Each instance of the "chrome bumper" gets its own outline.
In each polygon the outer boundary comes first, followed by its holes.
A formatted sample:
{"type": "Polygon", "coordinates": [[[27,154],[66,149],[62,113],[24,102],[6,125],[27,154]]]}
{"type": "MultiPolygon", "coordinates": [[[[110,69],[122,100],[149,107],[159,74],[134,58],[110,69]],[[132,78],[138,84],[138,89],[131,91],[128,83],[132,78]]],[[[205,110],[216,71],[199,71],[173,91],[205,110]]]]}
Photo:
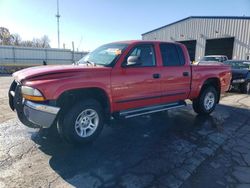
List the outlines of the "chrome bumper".
{"type": "Polygon", "coordinates": [[[43,128],[49,128],[53,123],[60,109],[60,108],[52,106],[36,103],[30,101],[26,101],[26,99],[23,104],[23,110],[25,117],[26,115],[27,120],[36,125],[43,128]]]}

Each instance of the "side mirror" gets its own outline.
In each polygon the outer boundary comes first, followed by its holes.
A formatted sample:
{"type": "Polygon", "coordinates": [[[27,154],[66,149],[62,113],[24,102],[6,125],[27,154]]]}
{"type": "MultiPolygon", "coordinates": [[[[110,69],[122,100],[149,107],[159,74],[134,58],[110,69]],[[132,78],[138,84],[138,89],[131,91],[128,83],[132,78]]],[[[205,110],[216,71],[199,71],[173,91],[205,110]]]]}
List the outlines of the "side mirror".
{"type": "Polygon", "coordinates": [[[127,59],[126,63],[125,61],[123,67],[127,67],[141,65],[140,57],[138,56],[129,56],[127,59]]]}

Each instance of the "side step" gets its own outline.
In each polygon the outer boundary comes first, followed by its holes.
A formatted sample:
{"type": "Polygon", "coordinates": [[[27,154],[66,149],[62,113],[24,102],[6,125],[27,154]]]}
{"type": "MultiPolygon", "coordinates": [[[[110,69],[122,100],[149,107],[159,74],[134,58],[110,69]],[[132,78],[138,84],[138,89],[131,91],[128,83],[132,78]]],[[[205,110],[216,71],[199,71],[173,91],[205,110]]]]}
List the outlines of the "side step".
{"type": "Polygon", "coordinates": [[[149,114],[157,112],[164,111],[171,109],[182,107],[186,106],[186,102],[184,101],[179,101],[179,102],[164,104],[152,106],[141,108],[134,109],[123,111],[122,110],[119,114],[120,117],[125,118],[130,118],[143,115],[149,114]]]}

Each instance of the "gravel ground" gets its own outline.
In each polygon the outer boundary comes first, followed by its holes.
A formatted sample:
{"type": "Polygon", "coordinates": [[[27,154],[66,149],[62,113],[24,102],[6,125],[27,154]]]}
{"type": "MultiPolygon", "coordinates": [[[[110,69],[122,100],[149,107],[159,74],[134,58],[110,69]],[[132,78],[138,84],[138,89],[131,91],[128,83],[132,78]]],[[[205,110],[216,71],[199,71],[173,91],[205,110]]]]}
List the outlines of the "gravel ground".
{"type": "Polygon", "coordinates": [[[21,124],[17,119],[15,113],[11,112],[7,105],[7,92],[11,81],[11,77],[0,77],[0,97],[1,103],[0,110],[0,187],[103,187],[212,187],[223,187],[248,186],[250,177],[249,156],[249,144],[250,124],[249,120],[250,96],[238,94],[228,94],[224,96],[220,104],[212,115],[208,117],[197,116],[192,110],[190,105],[182,109],[174,110],[165,113],[149,116],[145,116],[122,121],[113,121],[110,125],[105,127],[100,137],[91,145],[80,148],[75,148],[66,144],[56,135],[43,130],[30,129],[21,124]]]}
{"type": "Polygon", "coordinates": [[[0,123],[1,123],[16,117],[16,114],[13,112],[11,110],[8,105],[8,89],[10,85],[12,82],[12,78],[9,76],[1,76],[0,74],[0,123]]]}

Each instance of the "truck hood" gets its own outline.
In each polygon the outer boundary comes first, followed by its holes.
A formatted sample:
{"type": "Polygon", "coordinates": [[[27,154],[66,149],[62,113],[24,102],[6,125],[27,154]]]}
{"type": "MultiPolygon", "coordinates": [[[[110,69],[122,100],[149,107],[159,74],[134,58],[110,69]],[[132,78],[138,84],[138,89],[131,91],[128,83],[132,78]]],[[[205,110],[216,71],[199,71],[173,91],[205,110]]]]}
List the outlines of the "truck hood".
{"type": "Polygon", "coordinates": [[[40,76],[63,73],[72,73],[81,72],[92,69],[95,69],[106,68],[101,66],[97,66],[77,65],[50,65],[46,66],[40,66],[23,69],[12,74],[15,80],[20,82],[23,80],[32,78],[40,76]]]}

